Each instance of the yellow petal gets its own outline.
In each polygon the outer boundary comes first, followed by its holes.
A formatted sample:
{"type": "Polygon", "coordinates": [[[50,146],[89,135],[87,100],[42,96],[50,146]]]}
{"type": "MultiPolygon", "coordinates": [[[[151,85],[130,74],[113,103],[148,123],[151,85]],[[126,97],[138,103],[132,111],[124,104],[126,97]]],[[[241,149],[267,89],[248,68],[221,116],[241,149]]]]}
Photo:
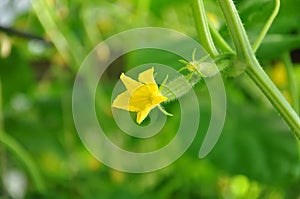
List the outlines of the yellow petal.
{"type": "Polygon", "coordinates": [[[145,108],[145,109],[137,113],[137,119],[136,120],[139,125],[147,116],[151,110],[151,108],[145,108]]]}
{"type": "Polygon", "coordinates": [[[113,102],[112,107],[113,107],[125,110],[136,112],[138,111],[138,109],[132,106],[129,106],[130,93],[127,91],[124,92],[117,96],[115,100],[113,102]]]}
{"type": "Polygon", "coordinates": [[[152,105],[156,105],[161,103],[167,100],[168,98],[167,97],[158,95],[159,96],[152,97],[152,105]]]}
{"type": "Polygon", "coordinates": [[[142,83],[138,82],[135,80],[127,76],[123,73],[122,73],[120,77],[120,78],[127,89],[130,93],[132,92],[142,85],[143,85],[142,83]]]}
{"type": "Polygon", "coordinates": [[[153,66],[152,68],[145,71],[139,74],[138,79],[141,82],[146,84],[151,83],[156,83],[153,75],[154,71],[154,70],[153,66]]]}

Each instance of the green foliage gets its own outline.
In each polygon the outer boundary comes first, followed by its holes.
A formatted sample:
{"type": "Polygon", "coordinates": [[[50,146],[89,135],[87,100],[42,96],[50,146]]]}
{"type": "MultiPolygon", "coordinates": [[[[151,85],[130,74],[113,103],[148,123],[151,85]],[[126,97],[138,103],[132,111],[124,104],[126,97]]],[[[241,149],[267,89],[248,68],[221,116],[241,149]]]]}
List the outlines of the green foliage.
{"type": "MultiPolygon", "coordinates": [[[[190,4],[185,1],[162,1],[124,0],[120,1],[106,0],[101,2],[92,0],[84,1],[75,0],[71,1],[45,1],[46,7],[37,7],[42,10],[31,9],[16,18],[11,27],[21,31],[43,37],[45,41],[35,41],[0,31],[0,48],[5,36],[13,47],[6,57],[1,50],[0,67],[1,95],[2,108],[0,112],[0,133],[4,131],[18,142],[31,156],[46,186],[46,191],[41,193],[35,185],[30,172],[13,151],[6,150],[5,145],[1,143],[0,148],[1,177],[5,176],[6,172],[14,168],[23,172],[28,180],[25,198],[84,198],[144,199],[157,198],[165,199],[217,198],[299,198],[300,174],[299,145],[285,124],[255,86],[249,83],[249,79],[244,74],[237,78],[225,80],[228,99],[227,116],[224,131],[214,150],[204,159],[198,159],[198,152],[210,120],[210,107],[209,94],[204,84],[197,84],[194,89],[199,99],[201,113],[200,128],[193,144],[183,156],[173,164],[159,171],[145,174],[129,174],[110,169],[92,157],[80,141],[73,123],[71,104],[71,95],[74,79],[80,63],[93,47],[106,38],[121,31],[136,27],[151,26],[158,26],[175,29],[197,38],[190,4]],[[39,21],[41,15],[48,11],[57,26],[54,33],[50,31],[47,21],[39,21]],[[70,46],[61,49],[57,33],[61,34],[70,46]]],[[[152,146],[153,140],[146,143],[126,137],[115,137],[120,131],[114,123],[109,105],[113,86],[117,81],[120,73],[141,64],[157,62],[178,69],[182,66],[174,55],[149,49],[129,53],[117,60],[105,74],[102,80],[104,90],[98,90],[98,116],[108,117],[104,124],[108,132],[108,136],[123,143],[127,149],[134,151],[147,150],[162,146],[170,141],[176,132],[181,117],[175,114],[168,123],[158,141],[152,146]]],[[[282,55],[300,48],[300,36],[298,0],[284,0],[279,14],[256,54],[265,68],[273,75],[275,62],[281,61],[282,55]]],[[[254,42],[272,11],[275,2],[268,0],[241,0],[236,2],[242,19],[252,44],[254,42]]],[[[232,43],[224,20],[215,0],[205,1],[207,8],[215,18],[220,27],[220,32],[227,42],[232,43]]],[[[299,66],[296,62],[300,55],[295,51],[292,70],[299,90],[300,86],[300,73],[299,66]]],[[[166,105],[169,112],[180,114],[178,110],[178,103],[166,105]]],[[[8,198],[7,188],[0,184],[0,198],[8,198]]],[[[238,69],[233,71],[227,70],[227,76],[234,77],[245,71],[238,69]]],[[[282,92],[286,93],[287,99],[291,95],[286,87],[282,87],[282,92]]],[[[230,65],[227,58],[219,65],[230,65]]],[[[287,82],[286,75],[275,73],[281,77],[287,82]]]]}

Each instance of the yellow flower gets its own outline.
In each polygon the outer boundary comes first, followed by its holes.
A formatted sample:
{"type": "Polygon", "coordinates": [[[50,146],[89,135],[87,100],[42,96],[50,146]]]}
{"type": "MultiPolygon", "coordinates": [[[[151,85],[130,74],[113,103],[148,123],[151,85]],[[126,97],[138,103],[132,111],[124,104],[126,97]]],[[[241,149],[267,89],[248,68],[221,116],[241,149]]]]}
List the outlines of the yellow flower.
{"type": "Polygon", "coordinates": [[[139,124],[145,119],[151,110],[161,103],[167,100],[167,97],[161,95],[158,89],[158,87],[154,79],[153,72],[154,74],[154,67],[139,74],[138,78],[139,82],[127,76],[123,72],[120,77],[127,90],[117,96],[112,105],[113,107],[133,112],[137,112],[137,117],[136,122],[139,124]]]}

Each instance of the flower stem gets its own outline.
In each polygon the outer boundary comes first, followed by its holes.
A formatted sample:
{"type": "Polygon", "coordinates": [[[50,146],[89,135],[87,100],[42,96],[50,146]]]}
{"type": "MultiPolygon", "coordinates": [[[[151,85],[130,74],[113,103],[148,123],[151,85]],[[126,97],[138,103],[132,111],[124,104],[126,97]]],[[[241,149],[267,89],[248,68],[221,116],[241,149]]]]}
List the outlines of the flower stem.
{"type": "Polygon", "coordinates": [[[209,54],[213,57],[217,56],[219,54],[215,46],[209,29],[208,22],[205,11],[203,0],[192,0],[192,8],[195,22],[199,40],[200,43],[209,54]]]}
{"type": "Polygon", "coordinates": [[[236,49],[238,58],[242,61],[246,63],[248,67],[246,71],[247,73],[273,105],[281,115],[284,119],[288,125],[295,134],[298,139],[300,139],[300,119],[299,117],[278,89],[270,79],[264,71],[258,62],[255,56],[246,33],[234,4],[232,0],[218,0],[226,20],[234,42],[236,49]]]}

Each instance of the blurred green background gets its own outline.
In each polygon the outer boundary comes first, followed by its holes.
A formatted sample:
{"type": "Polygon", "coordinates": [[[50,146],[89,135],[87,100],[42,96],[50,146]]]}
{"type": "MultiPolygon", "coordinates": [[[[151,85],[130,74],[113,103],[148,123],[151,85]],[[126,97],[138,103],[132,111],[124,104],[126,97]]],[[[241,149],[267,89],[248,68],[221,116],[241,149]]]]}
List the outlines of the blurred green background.
{"type": "MultiPolygon", "coordinates": [[[[82,144],[75,129],[72,116],[71,99],[73,82],[81,62],[98,43],[115,34],[131,28],[153,26],[171,28],[197,39],[190,1],[172,0],[44,0],[0,0],[0,80],[1,92],[0,103],[0,161],[1,173],[0,198],[45,198],[122,199],[149,198],[168,199],[259,198],[278,199],[282,198],[295,199],[300,198],[300,177],[299,144],[284,122],[261,93],[246,75],[224,80],[228,102],[226,123],[222,134],[216,146],[210,154],[203,159],[198,159],[198,152],[208,125],[210,117],[209,93],[204,85],[197,85],[194,89],[198,96],[201,113],[200,127],[197,136],[189,150],[178,160],[168,167],[158,171],[144,174],[130,174],[110,169],[92,157],[82,144]]],[[[291,100],[286,65],[292,65],[292,72],[295,78],[299,94],[300,82],[300,15],[299,10],[300,0],[283,0],[280,12],[257,54],[259,61],[286,97],[291,100]]],[[[117,81],[120,73],[141,64],[152,62],[162,63],[177,68],[181,67],[180,63],[169,54],[148,50],[141,50],[122,57],[114,62],[103,78],[104,89],[100,90],[98,114],[109,118],[105,124],[112,139],[125,145],[129,150],[138,151],[144,143],[136,139],[120,136],[112,117],[110,106],[104,105],[110,102],[112,88],[117,81]]],[[[271,13],[275,2],[271,0],[236,0],[236,4],[251,41],[254,41],[271,13]]],[[[209,18],[227,40],[231,42],[222,14],[215,0],[205,0],[209,18]]],[[[167,132],[171,133],[160,137],[157,146],[167,143],[176,132],[178,117],[168,121],[167,132]]],[[[166,105],[169,112],[176,112],[177,103],[166,105]]]]}

